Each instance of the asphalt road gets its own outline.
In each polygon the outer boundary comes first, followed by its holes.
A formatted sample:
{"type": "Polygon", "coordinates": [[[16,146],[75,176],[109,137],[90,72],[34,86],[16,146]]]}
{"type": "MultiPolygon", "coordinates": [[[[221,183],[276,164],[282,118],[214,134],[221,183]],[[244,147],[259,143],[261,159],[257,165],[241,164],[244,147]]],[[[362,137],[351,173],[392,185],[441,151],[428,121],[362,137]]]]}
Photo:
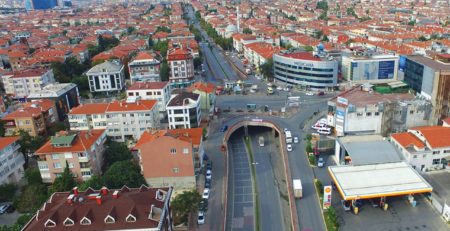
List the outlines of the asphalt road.
{"type": "Polygon", "coordinates": [[[274,173],[275,167],[272,158],[281,158],[277,149],[273,135],[272,130],[268,128],[261,128],[249,127],[249,133],[252,143],[251,142],[254,158],[254,163],[251,163],[255,166],[256,172],[256,184],[259,197],[259,206],[260,226],[262,231],[281,230],[287,230],[283,226],[282,210],[279,191],[274,173]],[[265,146],[259,146],[259,139],[260,135],[264,137],[265,146]]]}

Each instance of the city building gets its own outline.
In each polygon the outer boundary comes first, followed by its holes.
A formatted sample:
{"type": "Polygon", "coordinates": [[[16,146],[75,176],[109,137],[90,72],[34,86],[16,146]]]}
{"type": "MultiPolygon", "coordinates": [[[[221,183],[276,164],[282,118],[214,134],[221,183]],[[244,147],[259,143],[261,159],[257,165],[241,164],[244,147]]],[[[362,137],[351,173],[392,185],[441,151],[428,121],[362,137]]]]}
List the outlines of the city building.
{"type": "Polygon", "coordinates": [[[254,42],[256,43],[251,43],[244,45],[244,56],[247,61],[258,71],[259,71],[259,67],[265,63],[270,59],[274,57],[272,56],[282,50],[282,48],[278,46],[274,46],[270,43],[262,42],[254,42]]]}
{"type": "Polygon", "coordinates": [[[91,68],[86,74],[89,79],[89,86],[91,92],[107,92],[105,93],[120,92],[124,87],[125,81],[124,66],[117,59],[112,61],[106,61],[91,68]]]}
{"type": "Polygon", "coordinates": [[[129,71],[131,83],[138,82],[159,82],[160,80],[159,72],[160,66],[160,62],[147,52],[139,52],[135,58],[131,61],[128,64],[129,71]]]}
{"type": "Polygon", "coordinates": [[[188,91],[200,95],[200,105],[201,109],[205,112],[210,112],[213,110],[215,101],[215,90],[216,88],[214,84],[205,82],[195,82],[194,84],[189,87],[188,86],[188,91]]]}
{"type": "Polygon", "coordinates": [[[415,91],[420,95],[431,101],[433,105],[433,112],[431,117],[436,124],[439,121],[450,116],[450,58],[449,60],[445,54],[436,56],[435,60],[428,57],[415,55],[407,56],[402,56],[400,59],[400,70],[403,70],[404,74],[404,81],[415,91]]]}
{"type": "Polygon", "coordinates": [[[130,188],[125,185],[120,189],[109,189],[104,187],[99,190],[95,190],[90,188],[83,192],[76,187],[70,192],[55,192],[51,196],[24,227],[23,231],[42,230],[50,229],[59,230],[71,229],[76,230],[136,230],[159,231],[173,231],[173,223],[169,206],[173,188],[149,188],[145,186],[138,188],[130,188]]]}
{"type": "Polygon", "coordinates": [[[172,95],[166,107],[169,123],[169,129],[190,128],[194,128],[199,126],[201,121],[200,96],[199,94],[183,92],[181,93],[172,95]]]}
{"type": "Polygon", "coordinates": [[[191,81],[193,81],[194,75],[194,70],[193,57],[190,50],[187,48],[179,47],[169,49],[167,55],[167,59],[170,70],[169,80],[172,86],[177,87],[185,87],[191,84],[191,81]]]}
{"type": "Polygon", "coordinates": [[[79,105],[79,94],[77,85],[73,83],[53,83],[55,84],[50,84],[44,87],[42,91],[28,95],[27,101],[33,101],[41,99],[47,99],[51,100],[55,102],[60,121],[64,121],[67,117],[67,113],[73,108],[79,105]]]}
{"type": "Polygon", "coordinates": [[[425,126],[421,127],[417,127],[411,128],[406,132],[392,134],[390,138],[391,142],[398,148],[403,155],[405,160],[415,169],[423,171],[429,171],[441,169],[449,169],[450,167],[449,163],[450,157],[450,127],[438,126],[425,126]]]}
{"type": "Polygon", "coordinates": [[[273,55],[274,78],[278,81],[293,85],[297,85],[303,88],[310,89],[322,89],[331,90],[337,86],[338,72],[338,61],[331,58],[321,58],[309,52],[282,52],[273,55]]]}
{"type": "Polygon", "coordinates": [[[46,10],[54,8],[54,7],[58,6],[58,4],[57,0],[32,0],[33,9],[36,10],[46,10]]]}
{"type": "Polygon", "coordinates": [[[139,98],[145,100],[157,100],[159,110],[161,114],[163,119],[166,115],[166,105],[170,99],[171,93],[171,85],[167,82],[144,82],[146,83],[138,82],[134,82],[131,86],[127,88],[126,92],[128,97],[134,97],[139,98]]]}
{"type": "Polygon", "coordinates": [[[72,109],[68,116],[71,130],[76,130],[107,129],[107,135],[117,141],[124,141],[130,139],[138,140],[143,132],[147,129],[153,129],[158,128],[160,123],[158,106],[156,100],[139,100],[134,97],[130,97],[125,101],[114,101],[110,103],[104,103],[84,104],[72,109]]]}
{"type": "Polygon", "coordinates": [[[19,151],[20,147],[19,141],[20,137],[1,137],[0,140],[0,185],[4,184],[17,183],[22,179],[24,172],[23,166],[25,162],[24,159],[23,154],[19,151]]]}
{"type": "Polygon", "coordinates": [[[11,136],[18,135],[19,131],[23,130],[27,132],[32,136],[44,135],[47,134],[47,129],[51,126],[58,121],[58,116],[55,104],[54,102],[50,100],[45,99],[26,103],[22,105],[22,107],[11,113],[2,118],[2,120],[4,123],[5,132],[5,136],[11,136]]]}
{"type": "Polygon", "coordinates": [[[38,166],[43,182],[48,183],[52,183],[64,170],[67,163],[70,170],[78,182],[90,179],[92,175],[100,175],[103,162],[104,144],[106,140],[106,130],[93,130],[72,132],[61,131],[54,136],[35,152],[38,159],[38,166]]]}
{"type": "Polygon", "coordinates": [[[147,183],[151,187],[166,187],[171,186],[178,191],[196,189],[196,182],[195,171],[201,169],[204,153],[202,139],[202,128],[194,128],[192,129],[156,130],[146,131],[141,137],[134,148],[138,153],[139,161],[142,172],[147,183]]]}
{"type": "Polygon", "coordinates": [[[430,118],[432,108],[431,102],[427,100],[418,98],[411,94],[405,93],[397,93],[383,94],[373,90],[372,85],[365,84],[361,86],[357,86],[345,91],[328,101],[328,125],[334,128],[337,136],[365,134],[380,134],[386,137],[389,133],[404,131],[409,128],[415,126],[421,126],[433,124],[430,118]]]}
{"type": "Polygon", "coordinates": [[[24,98],[32,94],[41,92],[47,85],[55,83],[54,75],[52,69],[29,69],[27,70],[15,72],[11,74],[7,74],[2,76],[2,81],[6,94],[13,96],[15,98],[24,98]]]}
{"type": "Polygon", "coordinates": [[[375,83],[392,81],[396,81],[398,78],[398,67],[399,57],[394,55],[361,54],[363,55],[342,56],[342,75],[345,80],[358,83],[366,83],[364,82],[375,83]]]}

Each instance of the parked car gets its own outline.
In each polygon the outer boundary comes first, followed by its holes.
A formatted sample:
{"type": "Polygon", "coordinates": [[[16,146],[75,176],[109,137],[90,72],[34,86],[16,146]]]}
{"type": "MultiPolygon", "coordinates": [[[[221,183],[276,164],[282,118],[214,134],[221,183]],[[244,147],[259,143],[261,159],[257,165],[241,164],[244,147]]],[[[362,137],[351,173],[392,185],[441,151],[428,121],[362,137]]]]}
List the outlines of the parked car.
{"type": "Polygon", "coordinates": [[[4,204],[0,206],[0,214],[2,214],[6,213],[7,209],[8,210],[11,205],[9,204],[4,204]]]}
{"type": "Polygon", "coordinates": [[[210,161],[208,161],[206,167],[207,170],[212,170],[212,162],[210,161]]]}
{"type": "Polygon", "coordinates": [[[351,209],[351,201],[341,200],[341,203],[344,209],[344,211],[350,211],[351,209]]]}
{"type": "Polygon", "coordinates": [[[275,88],[279,91],[282,91],[284,89],[280,86],[278,86],[275,88]]]}
{"type": "Polygon", "coordinates": [[[200,225],[205,223],[205,215],[203,211],[199,211],[198,214],[198,224],[200,225]]]}
{"type": "Polygon", "coordinates": [[[315,95],[312,93],[314,92],[307,92],[306,95],[311,96],[315,95]]]}
{"type": "Polygon", "coordinates": [[[224,132],[227,131],[228,127],[229,126],[225,125],[220,129],[220,132],[224,132]]]}
{"type": "Polygon", "coordinates": [[[321,168],[322,167],[324,167],[324,160],[321,156],[318,160],[317,166],[321,168]]]}
{"type": "Polygon", "coordinates": [[[318,96],[322,96],[326,94],[322,91],[321,91],[317,93],[318,96]]]}
{"type": "Polygon", "coordinates": [[[297,136],[294,136],[293,138],[293,142],[296,143],[300,142],[299,141],[297,136]]]}
{"type": "Polygon", "coordinates": [[[209,199],[209,197],[210,189],[204,189],[202,196],[203,199],[209,199]]]}
{"type": "Polygon", "coordinates": [[[206,180],[205,183],[204,188],[206,188],[210,189],[211,185],[211,181],[210,180],[206,180]]]}
{"type": "Polygon", "coordinates": [[[291,144],[287,144],[287,151],[290,152],[292,151],[292,145],[291,144]]]}
{"type": "Polygon", "coordinates": [[[207,170],[206,173],[206,179],[211,180],[212,176],[212,171],[211,170],[207,170]]]}
{"type": "Polygon", "coordinates": [[[203,199],[199,202],[198,209],[199,207],[199,211],[207,211],[208,205],[208,201],[203,199]]]}

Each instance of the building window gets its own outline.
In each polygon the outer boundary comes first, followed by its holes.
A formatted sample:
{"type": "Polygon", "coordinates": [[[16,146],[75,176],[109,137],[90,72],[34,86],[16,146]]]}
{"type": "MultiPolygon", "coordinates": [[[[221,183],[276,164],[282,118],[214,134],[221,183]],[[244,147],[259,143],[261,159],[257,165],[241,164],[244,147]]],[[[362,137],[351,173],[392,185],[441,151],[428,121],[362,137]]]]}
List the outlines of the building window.
{"type": "Polygon", "coordinates": [[[357,117],[361,117],[362,115],[362,113],[357,113],[357,117]]]}
{"type": "Polygon", "coordinates": [[[433,160],[432,164],[435,165],[436,165],[440,164],[441,160],[442,159],[433,159],[433,160]]]}
{"type": "Polygon", "coordinates": [[[69,168],[73,168],[74,166],[74,164],[69,162],[68,164],[69,168]]]}
{"type": "Polygon", "coordinates": [[[89,171],[82,171],[81,174],[83,176],[91,176],[91,172],[89,171]]]}
{"type": "Polygon", "coordinates": [[[179,168],[174,168],[172,169],[174,173],[179,173],[179,168]]]}
{"type": "Polygon", "coordinates": [[[372,115],[372,113],[371,112],[367,112],[366,115],[367,117],[368,115],[368,117],[372,115]]]}
{"type": "Polygon", "coordinates": [[[170,154],[176,154],[176,148],[171,148],[170,152],[172,153],[170,154]]]}
{"type": "Polygon", "coordinates": [[[59,159],[59,154],[52,154],[52,159],[59,159]]]}
{"type": "Polygon", "coordinates": [[[189,154],[189,149],[188,148],[184,148],[183,150],[183,154],[189,154]]]}
{"type": "Polygon", "coordinates": [[[433,155],[438,154],[440,154],[440,151],[433,151],[432,155],[433,153],[433,155]]]}
{"type": "Polygon", "coordinates": [[[61,168],[61,164],[59,163],[54,163],[53,166],[56,170],[57,169],[61,168]]]}
{"type": "Polygon", "coordinates": [[[450,150],[444,150],[444,153],[450,153],[450,150]]]}
{"type": "Polygon", "coordinates": [[[375,116],[379,116],[379,112],[375,112],[374,114],[375,116]]]}
{"type": "Polygon", "coordinates": [[[66,159],[69,159],[73,157],[72,154],[73,153],[65,153],[64,155],[66,159]]]}

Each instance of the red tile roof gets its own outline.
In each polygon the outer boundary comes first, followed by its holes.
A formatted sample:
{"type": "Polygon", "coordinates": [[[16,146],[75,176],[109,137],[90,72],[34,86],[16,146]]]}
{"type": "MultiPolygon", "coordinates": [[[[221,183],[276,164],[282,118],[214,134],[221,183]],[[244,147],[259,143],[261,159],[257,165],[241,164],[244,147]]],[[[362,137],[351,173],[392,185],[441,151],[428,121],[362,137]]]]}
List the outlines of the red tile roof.
{"type": "Polygon", "coordinates": [[[203,129],[201,128],[192,128],[190,129],[179,129],[163,130],[149,131],[145,131],[141,136],[141,137],[136,144],[134,148],[138,149],[138,148],[144,144],[151,142],[158,138],[159,137],[167,135],[165,134],[171,135],[181,140],[192,142],[193,145],[200,145],[200,144],[202,140],[203,133],[203,129]]]}
{"type": "Polygon", "coordinates": [[[14,137],[1,137],[0,140],[0,150],[2,150],[6,147],[10,145],[20,139],[20,137],[18,136],[14,137]]]}
{"type": "Polygon", "coordinates": [[[106,131],[107,130],[101,129],[97,129],[99,130],[81,131],[77,132],[77,135],[72,143],[71,147],[55,147],[51,144],[51,140],[48,141],[41,147],[35,152],[37,155],[43,155],[55,153],[74,152],[83,152],[89,150],[92,146],[106,131]]]}
{"type": "Polygon", "coordinates": [[[289,53],[285,54],[281,53],[279,55],[286,57],[292,58],[295,59],[305,60],[316,61],[321,61],[321,59],[317,57],[313,57],[315,56],[311,53],[309,52],[296,52],[294,53],[289,53]]]}
{"type": "Polygon", "coordinates": [[[2,120],[14,120],[17,118],[24,118],[37,117],[41,115],[42,113],[42,112],[39,108],[35,108],[29,107],[27,108],[19,109],[9,114],[2,118],[2,120]]]}
{"type": "Polygon", "coordinates": [[[427,141],[429,145],[433,148],[437,148],[450,147],[450,127],[434,126],[426,126],[424,127],[419,127],[409,129],[411,130],[415,130],[420,131],[427,141]]]}
{"type": "Polygon", "coordinates": [[[189,50],[184,48],[174,48],[170,50],[169,50],[167,55],[167,59],[168,61],[183,60],[192,59],[192,56],[189,50]]]}
{"type": "Polygon", "coordinates": [[[149,60],[154,59],[154,57],[148,53],[146,52],[139,52],[134,59],[135,60],[149,60]]]}
{"type": "Polygon", "coordinates": [[[162,89],[167,86],[167,84],[170,82],[166,81],[164,82],[136,82],[132,85],[126,90],[141,90],[158,89],[162,89]]]}
{"type": "Polygon", "coordinates": [[[125,101],[115,101],[110,103],[106,110],[108,112],[114,112],[133,111],[146,111],[150,110],[157,104],[157,100],[138,100],[134,103],[128,103],[124,100],[125,101]]]}
{"type": "Polygon", "coordinates": [[[215,85],[211,83],[199,82],[195,82],[194,84],[189,87],[188,88],[189,91],[194,92],[192,91],[196,90],[207,93],[214,93],[216,87],[215,85]]]}
{"type": "Polygon", "coordinates": [[[26,70],[14,73],[14,76],[11,78],[23,78],[34,77],[38,77],[43,75],[49,71],[51,69],[28,69],[26,70]]]}
{"type": "Polygon", "coordinates": [[[79,114],[100,114],[105,113],[108,106],[108,103],[94,103],[92,104],[82,104],[72,109],[69,114],[74,114],[72,115],[79,114]]]}
{"type": "Polygon", "coordinates": [[[425,147],[425,144],[419,139],[414,135],[409,132],[405,132],[401,133],[396,133],[391,135],[391,137],[397,141],[401,145],[405,148],[407,148],[411,146],[414,146],[420,149],[425,147]]]}

